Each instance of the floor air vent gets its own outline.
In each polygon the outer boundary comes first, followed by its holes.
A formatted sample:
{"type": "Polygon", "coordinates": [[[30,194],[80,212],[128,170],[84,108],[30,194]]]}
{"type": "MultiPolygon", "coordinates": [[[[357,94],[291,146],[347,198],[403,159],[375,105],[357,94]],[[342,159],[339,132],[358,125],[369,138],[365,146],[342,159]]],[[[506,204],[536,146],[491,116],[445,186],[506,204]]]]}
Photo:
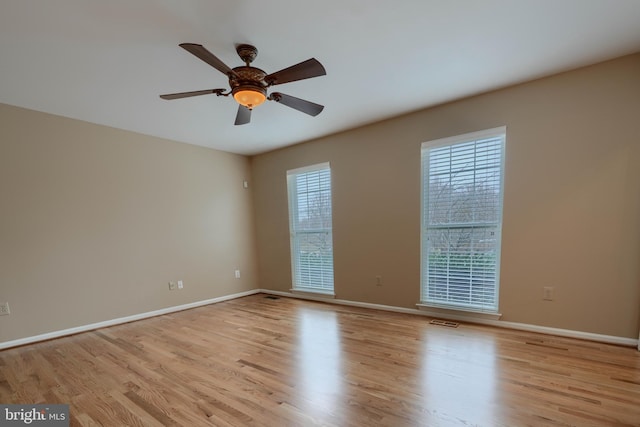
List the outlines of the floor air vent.
{"type": "Polygon", "coordinates": [[[459,325],[459,323],[451,321],[442,320],[438,319],[434,319],[429,322],[429,323],[435,325],[448,327],[457,328],[459,325]]]}
{"type": "Polygon", "coordinates": [[[280,298],[276,296],[269,295],[264,297],[266,299],[276,300],[280,299],[280,298]]]}

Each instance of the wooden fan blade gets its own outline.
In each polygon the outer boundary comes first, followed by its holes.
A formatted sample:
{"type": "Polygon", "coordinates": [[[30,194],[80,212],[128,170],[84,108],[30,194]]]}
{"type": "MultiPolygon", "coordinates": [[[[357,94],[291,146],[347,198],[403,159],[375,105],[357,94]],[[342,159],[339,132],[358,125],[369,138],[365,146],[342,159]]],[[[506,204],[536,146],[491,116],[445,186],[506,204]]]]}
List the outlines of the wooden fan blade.
{"type": "Polygon", "coordinates": [[[237,76],[235,72],[218,58],[201,45],[192,43],[183,43],[178,45],[203,61],[215,68],[227,76],[231,75],[235,75],[237,76]]]}
{"type": "Polygon", "coordinates": [[[211,94],[219,94],[225,91],[223,89],[209,89],[205,90],[176,93],[160,95],[160,98],[167,100],[179,99],[182,98],[196,96],[211,94]]]}
{"type": "Polygon", "coordinates": [[[246,107],[242,106],[244,105],[239,105],[234,125],[242,125],[247,124],[250,122],[251,116],[251,110],[246,107]]]}
{"type": "Polygon", "coordinates": [[[268,75],[264,78],[266,82],[271,85],[275,85],[311,78],[326,75],[326,71],[322,64],[314,58],[312,58],[292,66],[268,75]]]}
{"type": "Polygon", "coordinates": [[[280,103],[289,107],[297,110],[312,116],[316,116],[324,110],[324,106],[292,96],[277,92],[275,92],[270,95],[269,99],[280,103]]]}

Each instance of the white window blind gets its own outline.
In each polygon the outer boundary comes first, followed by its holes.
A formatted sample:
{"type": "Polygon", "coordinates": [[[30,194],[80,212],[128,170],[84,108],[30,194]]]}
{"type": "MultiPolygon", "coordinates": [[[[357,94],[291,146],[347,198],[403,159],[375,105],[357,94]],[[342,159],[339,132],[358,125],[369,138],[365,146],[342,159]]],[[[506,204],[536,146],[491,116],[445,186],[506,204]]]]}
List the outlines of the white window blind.
{"type": "Polygon", "coordinates": [[[505,127],[424,143],[422,149],[422,271],[421,299],[424,304],[486,312],[498,312],[499,267],[502,217],[504,153],[506,128],[505,127]]]}
{"type": "Polygon", "coordinates": [[[289,197],[289,215],[292,263],[293,288],[299,290],[308,290],[327,293],[333,293],[334,287],[332,239],[332,201],[330,164],[324,163],[286,172],[289,197]]]}

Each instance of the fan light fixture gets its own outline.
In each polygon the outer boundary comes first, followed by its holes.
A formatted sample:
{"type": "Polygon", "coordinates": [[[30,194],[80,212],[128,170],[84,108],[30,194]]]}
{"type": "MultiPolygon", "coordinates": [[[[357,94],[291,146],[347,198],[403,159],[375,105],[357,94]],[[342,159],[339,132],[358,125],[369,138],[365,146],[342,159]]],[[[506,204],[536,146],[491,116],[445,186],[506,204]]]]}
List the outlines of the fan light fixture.
{"type": "Polygon", "coordinates": [[[266,98],[266,90],[252,86],[244,85],[242,86],[238,86],[233,89],[233,96],[236,101],[241,105],[249,109],[253,109],[255,107],[260,105],[265,102],[266,98]]]}

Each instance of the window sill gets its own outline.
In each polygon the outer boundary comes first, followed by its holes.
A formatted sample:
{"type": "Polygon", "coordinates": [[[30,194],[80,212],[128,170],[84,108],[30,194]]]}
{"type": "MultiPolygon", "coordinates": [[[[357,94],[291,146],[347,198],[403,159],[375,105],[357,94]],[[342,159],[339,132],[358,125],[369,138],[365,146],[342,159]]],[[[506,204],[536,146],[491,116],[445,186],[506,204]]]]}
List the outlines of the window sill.
{"type": "Polygon", "coordinates": [[[455,308],[446,308],[439,306],[435,306],[422,303],[415,304],[419,310],[430,316],[443,318],[447,319],[464,321],[465,319],[471,319],[475,320],[479,319],[490,320],[499,320],[503,314],[495,313],[485,312],[455,308]]]}
{"type": "Polygon", "coordinates": [[[317,296],[325,298],[335,298],[335,293],[330,291],[325,291],[316,289],[308,288],[296,288],[294,289],[290,289],[290,292],[294,294],[313,296],[317,296]]]}

